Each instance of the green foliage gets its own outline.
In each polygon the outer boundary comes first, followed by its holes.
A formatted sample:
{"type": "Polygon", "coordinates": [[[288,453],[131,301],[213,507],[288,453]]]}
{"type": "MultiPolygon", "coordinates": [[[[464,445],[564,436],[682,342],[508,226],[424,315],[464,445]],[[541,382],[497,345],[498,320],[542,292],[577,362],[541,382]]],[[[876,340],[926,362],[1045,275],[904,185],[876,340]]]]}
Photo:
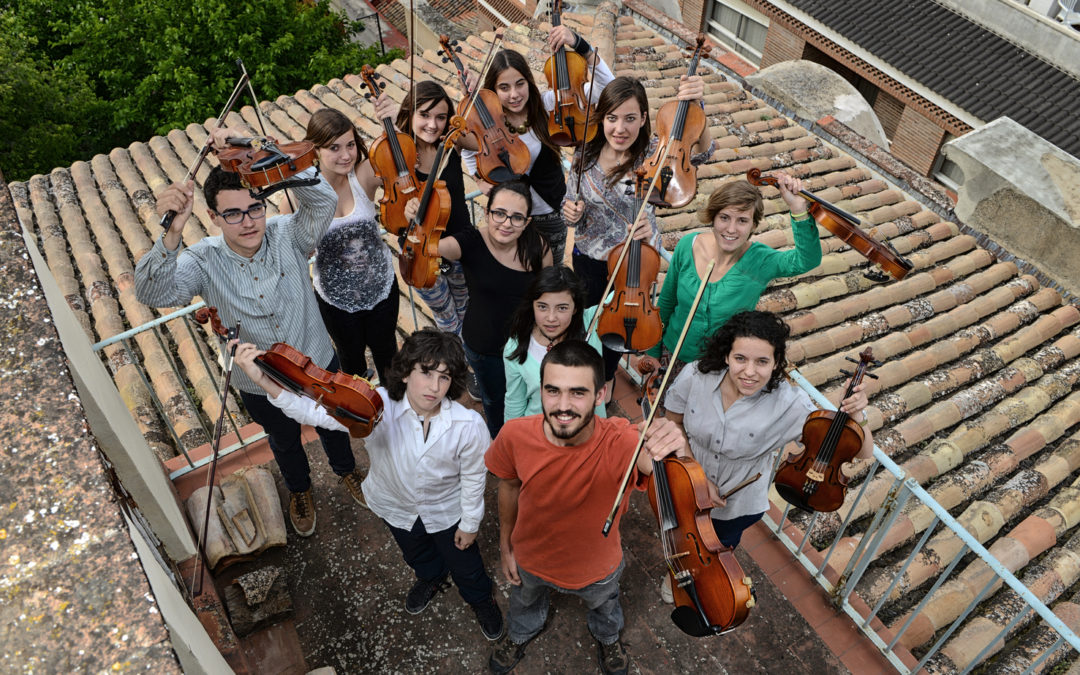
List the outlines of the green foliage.
{"type": "MultiPolygon", "coordinates": [[[[362,27],[333,12],[326,0],[311,5],[295,0],[70,0],[66,4],[48,0],[0,0],[0,139],[39,138],[41,147],[20,157],[13,149],[0,144],[0,166],[11,181],[101,152],[215,116],[226,102],[238,75],[235,59],[242,58],[259,98],[272,99],[358,70],[363,63],[377,64],[401,56],[400,51],[388,52],[384,60],[375,48],[366,48],[349,41],[362,27]]],[[[239,104],[251,104],[245,95],[239,104]]]]}

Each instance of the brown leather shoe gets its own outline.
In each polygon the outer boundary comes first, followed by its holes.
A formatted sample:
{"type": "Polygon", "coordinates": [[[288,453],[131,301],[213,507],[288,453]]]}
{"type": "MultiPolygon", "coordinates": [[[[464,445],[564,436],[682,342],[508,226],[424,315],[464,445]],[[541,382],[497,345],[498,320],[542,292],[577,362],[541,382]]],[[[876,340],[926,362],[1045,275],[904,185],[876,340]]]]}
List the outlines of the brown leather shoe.
{"type": "Polygon", "coordinates": [[[361,485],[363,477],[359,469],[355,469],[352,473],[339,477],[339,483],[343,483],[347,491],[357,503],[366,509],[370,510],[362,491],[361,485]]]}
{"type": "Polygon", "coordinates": [[[305,492],[290,492],[289,516],[292,525],[299,536],[307,537],[313,534],[316,524],[316,516],[311,489],[310,488],[305,492]]]}

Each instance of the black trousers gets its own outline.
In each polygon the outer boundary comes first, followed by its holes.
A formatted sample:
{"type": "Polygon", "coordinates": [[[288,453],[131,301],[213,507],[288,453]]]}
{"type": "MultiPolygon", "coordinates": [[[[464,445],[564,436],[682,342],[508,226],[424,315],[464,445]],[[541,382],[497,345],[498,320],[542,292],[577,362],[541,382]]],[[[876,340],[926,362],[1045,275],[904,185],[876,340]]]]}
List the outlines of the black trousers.
{"type": "Polygon", "coordinates": [[[387,524],[402,552],[405,561],[414,571],[418,579],[429,581],[441,578],[449,572],[463,599],[471,605],[487,602],[492,596],[492,581],[486,572],[476,541],[464,550],[459,550],[453,543],[458,524],[439,532],[429,533],[418,516],[411,530],[404,530],[387,524]]]}
{"type": "MultiPolygon", "coordinates": [[[[309,462],[301,442],[301,424],[287,416],[270,402],[265,395],[241,392],[241,397],[248,412],[254,421],[261,425],[269,438],[269,444],[287,487],[292,492],[304,492],[311,487],[309,462]]],[[[355,469],[355,459],[352,452],[349,433],[316,428],[333,473],[340,476],[347,475],[355,469]]],[[[332,371],[337,369],[338,357],[334,357],[326,368],[332,371]]]]}
{"type": "MultiPolygon", "coordinates": [[[[604,290],[608,282],[607,267],[607,261],[598,261],[578,252],[576,247],[572,255],[572,262],[574,271],[584,283],[586,290],[586,306],[590,307],[599,304],[604,290]]],[[[615,377],[620,359],[623,355],[603,346],[602,352],[605,368],[605,380],[610,381],[615,377]]]]}
{"type": "Polygon", "coordinates": [[[319,309],[326,328],[332,339],[340,359],[342,372],[363,376],[368,369],[365,350],[370,347],[380,384],[386,385],[386,371],[397,351],[396,330],[400,300],[396,277],[387,298],[375,305],[372,309],[350,312],[338,308],[324,300],[316,293],[319,309]]]}

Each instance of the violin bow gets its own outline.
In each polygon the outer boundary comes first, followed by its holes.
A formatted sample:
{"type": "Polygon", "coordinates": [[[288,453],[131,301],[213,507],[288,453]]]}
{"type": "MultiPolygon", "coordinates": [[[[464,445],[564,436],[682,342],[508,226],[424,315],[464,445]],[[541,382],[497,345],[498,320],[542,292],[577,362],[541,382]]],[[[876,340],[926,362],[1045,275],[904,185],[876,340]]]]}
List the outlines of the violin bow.
{"type": "Polygon", "coordinates": [[[196,559],[192,581],[193,596],[198,597],[202,591],[202,575],[200,571],[200,564],[206,560],[206,553],[205,549],[211,509],[213,502],[213,492],[221,438],[226,407],[226,401],[233,371],[235,353],[239,342],[240,321],[237,321],[236,327],[228,333],[227,339],[237,340],[228,352],[228,359],[221,396],[221,405],[215,428],[212,449],[210,468],[208,472],[206,485],[208,489],[207,503],[202,528],[199,534],[197,549],[199,553],[196,559]]]}
{"type": "MultiPolygon", "coordinates": [[[[623,247],[617,260],[614,268],[610,274],[607,285],[601,297],[600,303],[586,332],[584,337],[586,341],[595,330],[602,312],[600,311],[607,303],[606,299],[612,288],[629,249],[629,244],[636,230],[635,226],[644,214],[646,209],[649,205],[648,197],[654,189],[660,174],[659,170],[654,173],[653,179],[644,194],[642,203],[622,243],[623,247]]],[[[661,155],[660,165],[665,161],[672,143],[668,142],[661,155]]]]}
{"type": "MultiPolygon", "coordinates": [[[[224,126],[224,121],[236,102],[247,80],[246,71],[238,80],[225,106],[217,119],[215,130],[224,126]]],[[[185,184],[194,177],[209,152],[212,139],[212,132],[206,138],[200,151],[180,183],[185,184]]],[[[170,210],[163,215],[159,223],[162,228],[166,230],[170,227],[173,220],[177,214],[175,211],[170,210]]]]}
{"type": "MultiPolygon", "coordinates": [[[[638,442],[632,454],[614,503],[602,530],[602,534],[606,537],[609,533],[626,492],[627,488],[645,439],[645,435],[654,418],[659,405],[650,406],[649,414],[641,426],[638,442]]],[[[709,281],[715,260],[711,260],[700,283],[691,306],[686,320],[670,358],[671,363],[678,356],[704,290],[709,281]]],[[[665,372],[664,377],[656,394],[656,400],[660,401],[674,368],[670,367],[665,372]]]]}
{"type": "MultiPolygon", "coordinates": [[[[264,137],[268,137],[261,109],[258,103],[258,98],[255,93],[248,73],[241,58],[237,57],[236,63],[243,77],[247,82],[247,88],[252,99],[252,103],[261,132],[264,137]]],[[[291,211],[295,212],[295,207],[291,199],[288,188],[284,188],[284,194],[291,211]]]]}

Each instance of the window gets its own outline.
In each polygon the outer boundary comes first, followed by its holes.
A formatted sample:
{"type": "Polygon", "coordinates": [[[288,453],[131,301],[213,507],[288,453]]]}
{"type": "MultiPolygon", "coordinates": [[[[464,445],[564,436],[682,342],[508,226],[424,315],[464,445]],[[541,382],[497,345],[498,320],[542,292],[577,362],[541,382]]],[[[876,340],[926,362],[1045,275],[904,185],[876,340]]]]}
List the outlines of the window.
{"type": "Polygon", "coordinates": [[[951,134],[946,133],[938,152],[934,165],[931,171],[931,177],[952,190],[958,190],[964,181],[964,175],[959,165],[947,159],[943,151],[944,144],[957,138],[951,134]]]}
{"type": "Polygon", "coordinates": [[[767,18],[737,0],[713,0],[710,4],[708,18],[709,32],[735,51],[756,63],[760,63],[765,46],[768,23],[767,18]]]}

